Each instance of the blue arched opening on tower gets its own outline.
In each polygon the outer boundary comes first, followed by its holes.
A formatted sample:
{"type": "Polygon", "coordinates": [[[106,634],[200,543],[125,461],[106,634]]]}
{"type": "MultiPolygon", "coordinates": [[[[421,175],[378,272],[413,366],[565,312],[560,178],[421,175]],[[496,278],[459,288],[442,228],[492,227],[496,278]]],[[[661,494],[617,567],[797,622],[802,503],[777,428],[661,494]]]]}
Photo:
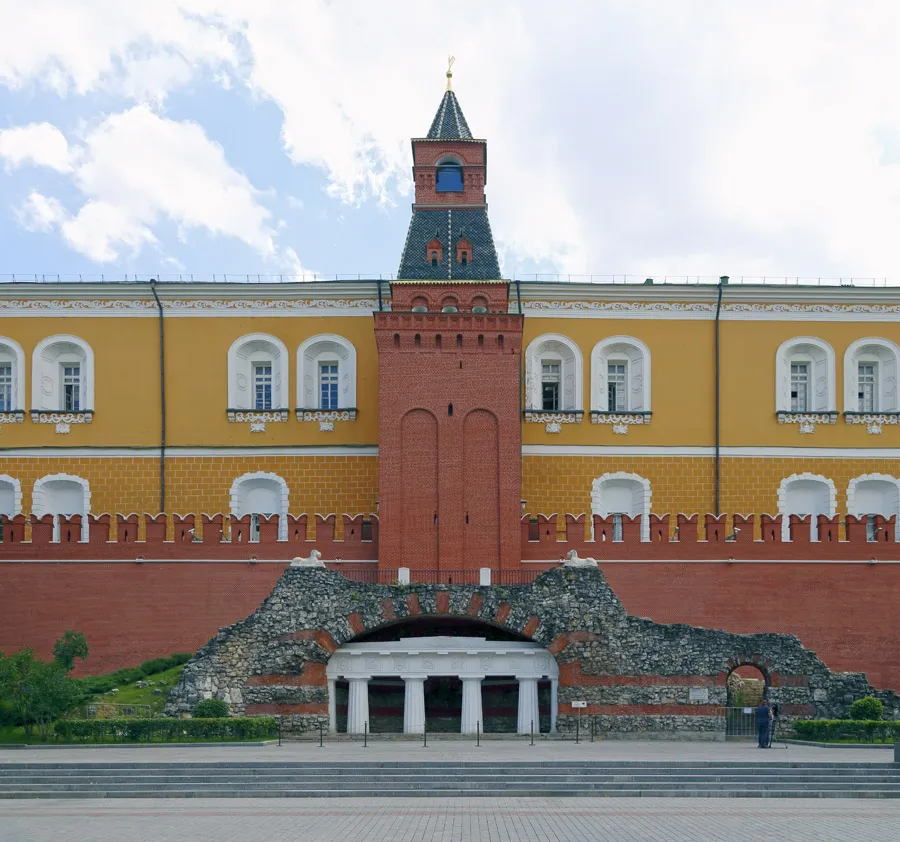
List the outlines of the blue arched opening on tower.
{"type": "Polygon", "coordinates": [[[464,188],[461,163],[458,159],[452,158],[445,158],[440,161],[437,166],[436,189],[439,192],[462,192],[464,188]]]}

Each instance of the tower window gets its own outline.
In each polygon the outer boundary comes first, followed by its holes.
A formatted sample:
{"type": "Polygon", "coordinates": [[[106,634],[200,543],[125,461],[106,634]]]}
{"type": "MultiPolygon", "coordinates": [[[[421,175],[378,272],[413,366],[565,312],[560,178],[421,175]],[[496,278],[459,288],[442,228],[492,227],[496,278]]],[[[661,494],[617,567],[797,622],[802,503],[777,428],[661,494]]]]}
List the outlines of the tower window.
{"type": "Polygon", "coordinates": [[[438,259],[438,255],[436,251],[431,252],[431,265],[433,266],[437,266],[439,262],[438,259]]]}
{"type": "Polygon", "coordinates": [[[453,163],[439,165],[437,169],[436,188],[436,192],[462,192],[464,188],[463,184],[462,167],[453,163]]]}
{"type": "Polygon", "coordinates": [[[332,410],[338,408],[338,363],[334,362],[321,362],[319,368],[320,402],[320,408],[324,410],[332,410]]]}
{"type": "Polygon", "coordinates": [[[560,410],[561,365],[559,361],[545,360],[542,363],[542,380],[541,384],[542,404],[542,410],[556,412],[560,410]]]}
{"type": "Polygon", "coordinates": [[[436,235],[426,244],[426,260],[433,266],[439,265],[443,259],[443,245],[436,235]]]}

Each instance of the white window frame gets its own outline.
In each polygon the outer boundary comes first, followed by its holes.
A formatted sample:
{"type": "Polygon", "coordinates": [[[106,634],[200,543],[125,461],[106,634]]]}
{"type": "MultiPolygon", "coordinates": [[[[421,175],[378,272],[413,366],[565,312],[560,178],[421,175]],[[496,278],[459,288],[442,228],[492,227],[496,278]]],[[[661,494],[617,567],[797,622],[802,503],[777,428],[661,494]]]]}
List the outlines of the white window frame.
{"type": "Polygon", "coordinates": [[[357,391],[357,355],[355,346],[346,338],[335,334],[319,334],[304,341],[297,349],[297,410],[309,412],[329,412],[356,409],[357,391]],[[321,410],[320,405],[319,363],[338,363],[338,406],[336,410],[321,410]]]}
{"type": "MultiPolygon", "coordinates": [[[[325,411],[330,411],[339,409],[340,403],[340,365],[338,360],[320,359],[319,358],[317,367],[318,371],[318,384],[317,395],[320,406],[318,408],[325,411]],[[329,388],[329,394],[333,392],[336,405],[324,407],[324,391],[322,387],[326,385],[333,388],[329,388]],[[327,367],[336,369],[335,371],[326,373],[323,368],[327,367]]],[[[329,397],[329,403],[331,403],[331,398],[329,397]]]]}
{"type": "Polygon", "coordinates": [[[583,411],[583,357],[580,349],[574,341],[562,334],[544,334],[531,341],[526,349],[525,368],[526,366],[525,409],[536,412],[543,412],[542,387],[542,363],[546,360],[559,359],[561,366],[560,399],[560,413],[570,413],[583,411]]]}
{"type": "Polygon", "coordinates": [[[777,500],[778,500],[778,511],[782,518],[782,541],[790,541],[790,525],[789,518],[791,514],[810,515],[810,536],[813,541],[818,540],[818,527],[816,519],[819,513],[833,518],[837,508],[835,483],[831,478],[820,475],[805,472],[798,474],[794,474],[783,479],[779,485],[777,500]],[[818,513],[787,513],[787,498],[790,485],[799,481],[811,481],[827,486],[828,503],[826,512],[818,513]]]}
{"type": "Polygon", "coordinates": [[[274,402],[274,366],[270,360],[253,360],[251,364],[253,393],[252,397],[253,409],[257,411],[270,411],[276,408],[274,402]],[[268,406],[259,407],[260,389],[263,388],[263,404],[268,403],[268,406]],[[266,401],[265,388],[268,387],[268,401],[266,401]]]}
{"type": "Polygon", "coordinates": [[[891,475],[875,473],[862,475],[851,479],[848,484],[846,496],[847,502],[847,513],[859,517],[866,515],[878,514],[888,517],[896,514],[894,541],[900,541],[900,479],[891,475]],[[877,481],[886,483],[894,486],[896,499],[894,511],[890,512],[874,512],[861,510],[857,500],[858,485],[871,481],[877,481]]]}
{"type": "Polygon", "coordinates": [[[889,340],[879,337],[866,337],[851,343],[846,350],[844,357],[844,412],[861,413],[858,392],[858,371],[860,363],[876,365],[876,389],[874,414],[900,411],[900,395],[898,395],[898,380],[900,380],[900,346],[889,340]]]}
{"type": "MultiPolygon", "coordinates": [[[[641,541],[646,542],[650,540],[650,526],[649,519],[651,508],[652,491],[649,480],[635,473],[619,472],[609,472],[593,480],[591,491],[591,514],[605,518],[611,515],[624,514],[620,512],[611,510],[608,506],[604,495],[605,487],[612,482],[626,480],[639,485],[642,505],[641,510],[641,541]]],[[[614,521],[614,537],[617,528],[614,521]]],[[[621,520],[618,528],[621,529],[621,520]]]]}
{"type": "Polygon", "coordinates": [[[775,413],[797,414],[791,410],[791,362],[806,362],[810,364],[810,404],[804,415],[836,411],[835,366],[835,357],[832,345],[816,337],[802,336],[790,338],[780,345],[776,353],[775,397],[775,413]]]}
{"type": "Polygon", "coordinates": [[[556,353],[544,356],[540,359],[541,373],[541,390],[540,407],[542,411],[549,412],[558,412],[562,411],[563,403],[563,381],[564,362],[560,355],[556,353]],[[557,387],[556,402],[558,406],[554,409],[544,409],[544,386],[549,383],[555,383],[557,387]],[[549,374],[544,371],[546,366],[555,366],[557,370],[549,374]]]}
{"type": "MultiPolygon", "coordinates": [[[[22,502],[23,498],[20,481],[12,476],[5,474],[0,474],[0,484],[11,486],[13,494],[13,511],[7,516],[14,517],[22,513],[22,502]]],[[[4,514],[1,510],[0,514],[4,514]]]]}
{"type": "Polygon", "coordinates": [[[64,413],[63,365],[75,363],[80,364],[80,405],[77,414],[94,412],[94,353],[87,342],[77,336],[60,334],[43,339],[35,348],[32,358],[32,411],[58,413],[64,413]]]}
{"type": "Polygon", "coordinates": [[[809,413],[814,403],[813,396],[813,384],[814,360],[810,357],[795,355],[789,360],[789,374],[790,378],[788,399],[791,403],[789,408],[792,413],[809,413]],[[793,392],[797,391],[797,403],[800,404],[800,390],[795,388],[795,383],[799,384],[802,382],[805,393],[803,398],[804,408],[795,408],[794,404],[795,398],[793,392]],[[793,370],[802,366],[804,381],[800,380],[800,373],[793,370]]]}
{"type": "MultiPolygon", "coordinates": [[[[242,517],[246,514],[258,514],[245,511],[241,494],[241,485],[249,482],[262,480],[271,482],[278,486],[280,510],[274,514],[278,514],[278,541],[288,541],[288,521],[289,491],[286,481],[277,474],[269,472],[251,472],[239,476],[233,481],[230,492],[230,512],[236,517],[242,517]]],[[[251,541],[255,542],[259,539],[258,520],[251,523],[251,541]]]]}
{"type": "Polygon", "coordinates": [[[629,335],[618,335],[605,338],[595,345],[591,353],[591,412],[613,413],[617,410],[609,408],[608,393],[608,364],[624,361],[627,363],[627,407],[624,413],[651,412],[651,356],[649,347],[641,340],[629,335]]]}
{"type": "Polygon", "coordinates": [[[22,347],[16,342],[8,337],[0,336],[0,362],[10,364],[12,373],[11,396],[12,407],[4,412],[12,413],[24,413],[25,407],[25,357],[22,347]]]}
{"type": "Polygon", "coordinates": [[[82,487],[82,511],[76,513],[82,515],[81,541],[86,543],[89,539],[89,530],[88,515],[91,510],[91,493],[88,481],[76,475],[62,474],[44,475],[34,483],[32,498],[32,508],[35,515],[40,518],[48,514],[53,514],[53,541],[59,541],[59,514],[48,511],[47,486],[52,483],[58,481],[74,482],[82,487]]]}
{"type": "Polygon", "coordinates": [[[242,336],[233,342],[227,354],[228,388],[228,410],[237,410],[246,412],[287,410],[289,403],[289,358],[286,346],[278,337],[263,333],[254,333],[242,336]],[[272,365],[272,408],[268,410],[255,410],[254,366],[259,363],[267,363],[272,365]]]}

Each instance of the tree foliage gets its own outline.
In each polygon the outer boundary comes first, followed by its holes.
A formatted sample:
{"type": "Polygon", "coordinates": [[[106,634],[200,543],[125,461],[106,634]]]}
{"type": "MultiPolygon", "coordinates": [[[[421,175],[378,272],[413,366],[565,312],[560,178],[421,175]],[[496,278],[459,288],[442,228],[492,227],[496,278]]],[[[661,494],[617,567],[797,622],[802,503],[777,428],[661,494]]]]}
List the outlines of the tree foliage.
{"type": "Polygon", "coordinates": [[[87,640],[83,633],[70,630],[66,630],[60,638],[55,643],[52,651],[55,661],[69,673],[74,667],[75,658],[85,660],[88,656],[89,650],[87,640]]]}

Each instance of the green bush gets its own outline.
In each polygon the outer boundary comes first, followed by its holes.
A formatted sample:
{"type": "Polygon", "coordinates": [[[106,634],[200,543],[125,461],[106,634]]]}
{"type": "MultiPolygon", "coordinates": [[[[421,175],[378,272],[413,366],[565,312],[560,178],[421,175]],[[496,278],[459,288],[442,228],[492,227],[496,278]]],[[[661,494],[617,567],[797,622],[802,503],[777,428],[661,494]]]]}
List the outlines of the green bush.
{"type": "Polygon", "coordinates": [[[900,721],[872,720],[852,720],[799,720],[792,723],[794,731],[801,739],[816,742],[891,742],[900,738],[900,721]]]}
{"type": "Polygon", "coordinates": [[[56,722],[54,728],[58,740],[69,742],[79,741],[84,742],[169,742],[201,740],[255,740],[272,738],[277,735],[277,723],[273,717],[228,717],[215,719],[182,719],[166,718],[144,719],[69,719],[56,722]]]}
{"type": "Polygon", "coordinates": [[[136,668],[126,668],[104,675],[86,677],[80,680],[83,688],[88,694],[95,695],[105,694],[114,688],[140,680],[148,676],[163,672],[185,663],[193,656],[188,653],[177,653],[168,658],[159,658],[146,661],[136,668]]]}
{"type": "Polygon", "coordinates": [[[884,706],[882,701],[870,696],[868,696],[853,702],[850,707],[849,714],[851,720],[866,720],[870,721],[882,719],[884,706]]]}
{"type": "Polygon", "coordinates": [[[195,705],[192,711],[193,718],[198,719],[213,719],[227,717],[229,713],[229,707],[225,701],[218,699],[210,698],[201,701],[195,705]]]}

